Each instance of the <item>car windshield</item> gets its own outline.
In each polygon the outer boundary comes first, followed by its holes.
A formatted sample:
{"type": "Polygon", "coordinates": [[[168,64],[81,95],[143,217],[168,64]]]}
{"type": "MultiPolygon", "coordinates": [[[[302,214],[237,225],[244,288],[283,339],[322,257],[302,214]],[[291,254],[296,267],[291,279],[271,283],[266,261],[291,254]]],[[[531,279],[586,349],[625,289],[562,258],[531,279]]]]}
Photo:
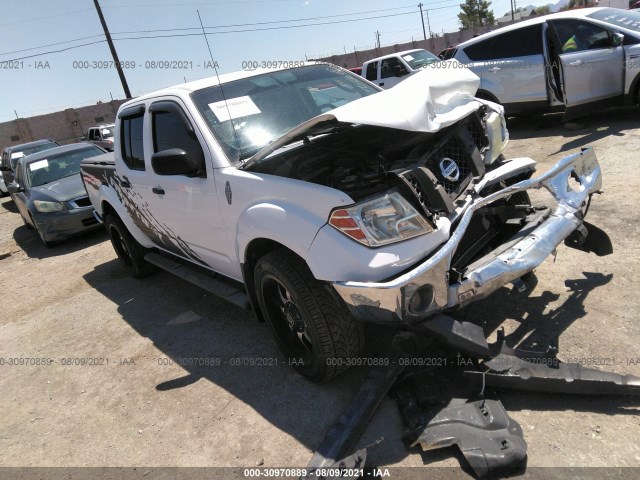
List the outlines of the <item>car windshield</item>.
{"type": "Polygon", "coordinates": [[[114,136],[114,126],[110,126],[108,127],[101,127],[101,131],[103,138],[110,138],[114,136]]]}
{"type": "Polygon", "coordinates": [[[80,173],[80,163],[84,159],[103,154],[103,150],[93,146],[57,154],[55,154],[47,158],[29,162],[26,166],[26,170],[29,186],[35,187],[50,183],[65,177],[80,173]]]}
{"type": "Polygon", "coordinates": [[[20,150],[13,151],[11,154],[11,166],[13,170],[15,170],[18,160],[24,156],[30,155],[38,152],[57,147],[59,146],[56,143],[50,142],[27,148],[20,150]]]}
{"type": "Polygon", "coordinates": [[[628,10],[623,10],[606,8],[592,13],[586,16],[588,17],[608,23],[617,27],[624,28],[638,32],[640,32],[640,12],[628,10]]]}
{"type": "Polygon", "coordinates": [[[423,50],[419,50],[402,55],[402,59],[414,70],[420,69],[430,64],[441,60],[438,57],[427,51],[423,50]]]}
{"type": "Polygon", "coordinates": [[[234,163],[249,157],[272,141],[303,122],[337,107],[380,91],[367,82],[354,75],[331,65],[313,65],[288,70],[272,72],[224,84],[222,90],[219,85],[196,91],[192,95],[194,102],[214,135],[230,160],[234,163]]]}

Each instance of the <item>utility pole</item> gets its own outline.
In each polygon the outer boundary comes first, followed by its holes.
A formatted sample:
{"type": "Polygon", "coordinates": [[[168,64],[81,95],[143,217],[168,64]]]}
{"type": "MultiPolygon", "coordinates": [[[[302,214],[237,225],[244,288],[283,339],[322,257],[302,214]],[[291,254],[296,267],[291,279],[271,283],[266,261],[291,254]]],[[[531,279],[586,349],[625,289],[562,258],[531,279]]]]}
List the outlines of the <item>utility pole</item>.
{"type": "Polygon", "coordinates": [[[429,12],[428,8],[426,11],[427,19],[428,29],[430,33],[430,39],[433,36],[432,33],[430,26],[429,12]]]}
{"type": "Polygon", "coordinates": [[[514,0],[510,0],[511,5],[511,9],[512,21],[513,22],[515,21],[514,14],[514,0]]]}
{"type": "Polygon", "coordinates": [[[380,35],[379,31],[376,31],[376,36],[377,48],[380,49],[380,35]]]}
{"type": "Polygon", "coordinates": [[[108,43],[118,74],[120,78],[125,95],[127,99],[131,99],[132,97],[123,71],[114,45],[105,20],[100,7],[98,0],[93,0],[96,9],[105,34],[106,39],[108,43]]]}
{"type": "Polygon", "coordinates": [[[423,30],[424,40],[426,40],[426,33],[425,29],[423,13],[422,8],[423,4],[421,3],[419,3],[420,14],[421,16],[422,26],[423,30]]]}

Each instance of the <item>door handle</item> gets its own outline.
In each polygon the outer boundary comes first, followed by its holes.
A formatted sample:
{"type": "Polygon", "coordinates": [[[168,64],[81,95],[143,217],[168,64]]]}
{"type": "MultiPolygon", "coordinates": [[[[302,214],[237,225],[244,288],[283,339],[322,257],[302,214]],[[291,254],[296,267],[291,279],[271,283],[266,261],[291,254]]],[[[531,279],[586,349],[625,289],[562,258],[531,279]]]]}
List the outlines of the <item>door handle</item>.
{"type": "Polygon", "coordinates": [[[569,65],[574,66],[579,66],[583,64],[584,62],[581,60],[575,60],[577,61],[570,62],[569,65]]]}
{"type": "Polygon", "coordinates": [[[488,71],[494,73],[499,71],[502,69],[499,67],[493,67],[489,69],[488,70],[488,71]]]}
{"type": "Polygon", "coordinates": [[[382,83],[379,83],[379,86],[384,86],[384,82],[380,82],[382,83]]]}
{"type": "Polygon", "coordinates": [[[164,189],[161,187],[153,187],[152,190],[153,193],[160,195],[164,195],[165,193],[164,189]]]}

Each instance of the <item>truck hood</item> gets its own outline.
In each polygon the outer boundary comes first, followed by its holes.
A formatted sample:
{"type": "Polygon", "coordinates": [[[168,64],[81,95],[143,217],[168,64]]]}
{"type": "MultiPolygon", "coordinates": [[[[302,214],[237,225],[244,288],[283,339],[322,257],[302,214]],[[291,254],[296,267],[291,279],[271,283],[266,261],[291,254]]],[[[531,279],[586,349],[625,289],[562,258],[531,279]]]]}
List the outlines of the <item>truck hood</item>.
{"type": "Polygon", "coordinates": [[[455,59],[429,65],[392,88],[354,101],[306,121],[270,143],[247,160],[240,168],[245,169],[286,145],[302,138],[307,133],[322,124],[336,123],[363,124],[412,131],[434,133],[462,119],[477,109],[480,104],[474,97],[480,82],[480,78],[455,59]]]}

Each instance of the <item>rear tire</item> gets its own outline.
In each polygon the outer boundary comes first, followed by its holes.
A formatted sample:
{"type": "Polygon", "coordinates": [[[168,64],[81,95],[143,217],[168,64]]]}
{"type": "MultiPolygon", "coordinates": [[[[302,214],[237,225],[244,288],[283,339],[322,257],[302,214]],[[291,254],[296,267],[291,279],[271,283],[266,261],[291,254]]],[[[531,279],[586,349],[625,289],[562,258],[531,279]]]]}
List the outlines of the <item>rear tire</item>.
{"type": "Polygon", "coordinates": [[[284,250],[279,250],[270,253],[258,260],[255,269],[255,283],[259,306],[279,348],[288,359],[291,366],[304,376],[314,381],[328,381],[348,368],[349,359],[354,359],[360,355],[364,346],[363,326],[353,318],[343,301],[325,284],[315,279],[305,263],[293,254],[284,250]]]}
{"type": "Polygon", "coordinates": [[[144,256],[148,250],[141,246],[131,235],[120,219],[115,214],[108,214],[104,221],[107,230],[113,247],[120,260],[131,270],[134,277],[138,278],[142,278],[155,271],[155,267],[144,260],[144,256]]]}

